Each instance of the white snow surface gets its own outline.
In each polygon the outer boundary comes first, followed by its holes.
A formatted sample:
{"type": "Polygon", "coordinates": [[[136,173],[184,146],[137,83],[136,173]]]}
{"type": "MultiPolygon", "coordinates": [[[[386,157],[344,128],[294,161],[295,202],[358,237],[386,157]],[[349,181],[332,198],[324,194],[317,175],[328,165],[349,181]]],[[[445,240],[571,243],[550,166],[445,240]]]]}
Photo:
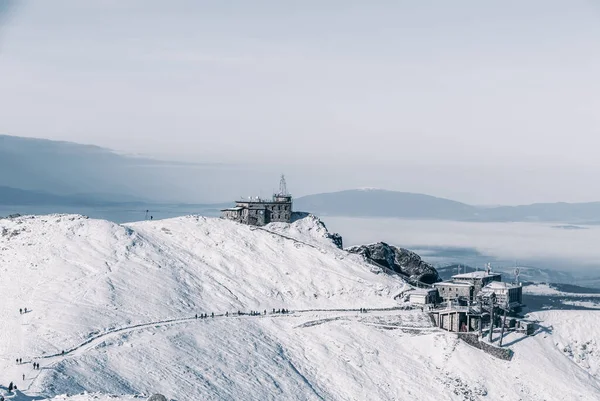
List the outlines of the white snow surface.
{"type": "MultiPolygon", "coordinates": [[[[554,311],[537,312],[530,315],[540,321],[546,331],[547,337],[551,338],[556,348],[567,356],[570,360],[584,369],[597,380],[600,379],[600,312],[596,311],[583,311],[579,310],[567,311],[554,311]]],[[[600,398],[596,395],[595,399],[600,398]]]]}
{"type": "Polygon", "coordinates": [[[75,401],[143,399],[156,392],[175,400],[592,400],[600,398],[596,341],[600,323],[595,311],[553,311],[533,315],[542,325],[533,338],[511,333],[504,341],[516,352],[512,361],[501,361],[459,341],[456,336],[433,327],[429,316],[419,310],[398,310],[394,297],[408,287],[401,279],[380,273],[359,256],[337,249],[326,237],[327,231],[317,218],[309,217],[289,225],[277,224],[259,229],[224,220],[193,216],[120,225],[73,215],[49,215],[0,220],[0,320],[0,393],[15,401],[46,399],[75,401]],[[585,363],[564,351],[565,346],[578,347],[586,343],[585,363]],[[261,316],[231,315],[231,311],[269,311],[261,316]],[[10,396],[5,389],[10,380],[20,388],[10,396]],[[195,313],[216,313],[215,318],[195,319],[195,313]],[[271,314],[273,308],[290,308],[290,314],[271,314]],[[33,370],[30,363],[40,362],[41,370],[33,370]],[[21,315],[18,309],[27,307],[29,312],[21,315]],[[359,313],[358,308],[369,308],[368,313],[359,313]]]}
{"type": "Polygon", "coordinates": [[[538,283],[536,284],[528,285],[523,287],[523,293],[534,295],[566,295],[566,293],[557,290],[551,287],[547,284],[538,283]]]}
{"type": "Polygon", "coordinates": [[[600,294],[594,293],[575,293],[560,291],[554,288],[547,284],[543,283],[538,283],[529,285],[523,287],[523,293],[534,295],[562,296],[574,297],[589,298],[600,298],[600,294]]]}

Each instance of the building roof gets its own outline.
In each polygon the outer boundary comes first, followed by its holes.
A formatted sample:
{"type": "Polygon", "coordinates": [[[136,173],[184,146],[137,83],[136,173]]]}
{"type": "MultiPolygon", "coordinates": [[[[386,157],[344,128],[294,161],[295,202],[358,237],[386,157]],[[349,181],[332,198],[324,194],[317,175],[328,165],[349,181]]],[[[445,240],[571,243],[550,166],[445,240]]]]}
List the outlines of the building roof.
{"type": "Polygon", "coordinates": [[[486,277],[490,277],[501,276],[501,275],[502,274],[498,273],[483,271],[475,271],[473,272],[460,274],[452,276],[452,278],[457,279],[481,279],[486,277]]]}
{"type": "Polygon", "coordinates": [[[222,211],[239,211],[245,208],[243,207],[237,206],[235,207],[228,208],[222,209],[220,210],[222,211]]]}
{"type": "Polygon", "coordinates": [[[441,314],[458,313],[475,313],[474,309],[468,306],[459,306],[453,305],[450,307],[448,307],[444,309],[438,309],[432,312],[441,314]]]}
{"type": "Polygon", "coordinates": [[[285,200],[285,201],[273,199],[264,199],[260,198],[256,199],[247,199],[235,200],[236,204],[288,204],[292,203],[291,198],[290,196],[290,200],[285,200]]]}
{"type": "Polygon", "coordinates": [[[442,282],[434,283],[434,286],[446,286],[465,287],[469,287],[473,286],[473,284],[466,282],[448,281],[444,281],[442,282]]]}
{"type": "Polygon", "coordinates": [[[433,288],[428,288],[430,289],[416,289],[410,292],[409,295],[424,295],[424,296],[437,291],[437,290],[433,288]]]}

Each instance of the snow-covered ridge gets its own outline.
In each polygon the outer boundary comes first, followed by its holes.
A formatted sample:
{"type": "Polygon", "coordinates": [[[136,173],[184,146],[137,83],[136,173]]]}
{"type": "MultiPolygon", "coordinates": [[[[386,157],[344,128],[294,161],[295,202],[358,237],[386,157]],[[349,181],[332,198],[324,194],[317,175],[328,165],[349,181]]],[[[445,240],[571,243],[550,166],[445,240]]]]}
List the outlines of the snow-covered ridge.
{"type": "MultiPolygon", "coordinates": [[[[40,315],[60,321],[67,319],[79,322],[82,329],[52,334],[68,340],[81,340],[101,322],[107,327],[125,322],[143,322],[176,317],[201,311],[220,312],[251,309],[337,307],[354,306],[357,297],[367,300],[374,306],[395,306],[394,296],[404,284],[401,280],[371,273],[371,267],[355,256],[338,249],[325,237],[327,231],[317,218],[309,217],[286,225],[271,225],[261,229],[220,219],[193,216],[120,225],[76,215],[49,215],[0,220],[0,264],[5,280],[2,284],[2,292],[14,300],[0,308],[1,317],[7,317],[19,309],[43,301],[36,309],[36,321],[40,315]]],[[[39,346],[38,352],[51,352],[57,350],[39,346]]]]}
{"type": "Polygon", "coordinates": [[[22,390],[13,400],[53,399],[57,401],[140,400],[134,395],[158,392],[177,400],[448,400],[565,400],[598,399],[597,351],[584,355],[592,360],[587,367],[563,349],[582,349],[600,328],[590,311],[582,312],[576,319],[562,313],[539,316],[544,329],[529,339],[513,333],[505,339],[516,354],[511,362],[501,361],[458,341],[455,335],[438,330],[421,310],[398,310],[394,296],[406,287],[399,278],[373,273],[362,257],[336,248],[322,222],[312,217],[287,225],[271,225],[261,228],[241,225],[230,221],[193,216],[120,225],[73,215],[52,215],[0,220],[0,322],[0,394],[6,395],[5,386],[11,380],[22,390]],[[231,314],[237,311],[262,311],[260,316],[231,314]],[[272,313],[272,308],[288,308],[289,314],[272,313]],[[551,326],[572,324],[565,333],[551,326]],[[41,370],[33,370],[30,363],[40,362],[41,370]],[[584,332],[573,334],[582,320],[584,332]],[[209,317],[196,319],[195,314],[208,313],[209,317]]]}
{"type": "Polygon", "coordinates": [[[600,324],[597,318],[599,312],[591,311],[547,311],[543,312],[536,312],[532,316],[540,321],[546,331],[552,334],[552,339],[557,350],[597,379],[600,379],[600,340],[597,335],[600,324]]]}
{"type": "Polygon", "coordinates": [[[395,307],[394,297],[406,283],[396,278],[371,273],[372,268],[357,257],[337,248],[326,236],[327,231],[317,218],[309,217],[285,226],[251,227],[220,219],[193,216],[120,225],[77,215],[23,216],[0,220],[0,292],[4,300],[0,305],[0,320],[6,323],[0,333],[0,367],[14,364],[15,357],[33,358],[59,353],[82,343],[99,333],[116,328],[193,316],[197,313],[222,313],[243,310],[358,308],[356,299],[373,307],[395,307]],[[19,309],[27,308],[30,312],[20,315],[19,309]]]}

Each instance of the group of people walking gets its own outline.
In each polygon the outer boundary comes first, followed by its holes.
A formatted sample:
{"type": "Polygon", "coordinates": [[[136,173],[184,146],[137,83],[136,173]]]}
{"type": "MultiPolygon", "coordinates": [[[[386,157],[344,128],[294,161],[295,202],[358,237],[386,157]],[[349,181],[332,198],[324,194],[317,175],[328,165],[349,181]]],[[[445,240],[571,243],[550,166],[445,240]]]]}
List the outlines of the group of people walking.
{"type": "MultiPolygon", "coordinates": [[[[236,314],[239,316],[245,315],[247,314],[251,316],[256,316],[267,315],[267,311],[266,309],[261,313],[260,311],[256,311],[252,310],[248,313],[242,312],[240,309],[236,312],[231,313],[234,315],[236,314]]],[[[272,311],[273,314],[285,314],[289,313],[289,309],[277,309],[273,308],[272,311]]],[[[200,315],[196,314],[195,315],[195,319],[202,318],[200,319],[207,318],[209,315],[206,313],[201,313],[200,315]]],[[[214,312],[210,313],[210,317],[214,318],[215,316],[214,312]]],[[[229,312],[225,312],[224,316],[228,317],[230,315],[229,312]]]]}
{"type": "MultiPolygon", "coordinates": [[[[40,364],[36,362],[33,362],[33,369],[35,370],[39,370],[40,364]]],[[[16,361],[17,364],[21,364],[23,363],[22,358],[17,358],[16,361]]]]}
{"type": "MultiPolygon", "coordinates": [[[[200,314],[200,317],[197,313],[195,316],[196,319],[200,318],[204,319],[202,318],[207,318],[208,316],[208,314],[206,313],[202,313],[204,314],[200,314]]],[[[214,318],[214,312],[212,312],[211,315],[212,318],[214,318]]]]}

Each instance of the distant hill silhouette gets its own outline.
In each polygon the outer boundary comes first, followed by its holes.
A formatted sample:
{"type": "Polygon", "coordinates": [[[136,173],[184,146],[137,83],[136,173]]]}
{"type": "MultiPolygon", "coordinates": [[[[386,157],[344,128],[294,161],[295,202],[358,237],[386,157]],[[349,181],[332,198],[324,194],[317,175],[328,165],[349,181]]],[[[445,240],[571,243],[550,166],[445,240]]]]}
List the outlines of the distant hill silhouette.
{"type": "Polygon", "coordinates": [[[0,205],[35,205],[88,206],[107,206],[123,204],[146,204],[142,200],[133,197],[117,194],[90,194],[58,195],[40,191],[26,190],[15,188],[0,186],[0,205]]]}
{"type": "Polygon", "coordinates": [[[306,211],[320,215],[375,217],[419,218],[434,219],[457,219],[464,220],[473,219],[479,209],[470,205],[446,199],[420,194],[398,192],[376,189],[363,190],[359,189],[305,196],[294,200],[295,209],[306,211]]]}
{"type": "Polygon", "coordinates": [[[107,201],[135,201],[140,200],[163,203],[213,203],[236,199],[241,195],[262,195],[257,187],[257,182],[276,182],[279,172],[278,167],[274,173],[266,169],[253,169],[249,164],[188,162],[174,162],[123,154],[97,146],[51,140],[0,135],[0,186],[43,192],[62,196],[81,195],[107,201]]]}
{"type": "MultiPolygon", "coordinates": [[[[165,163],[148,159],[124,156],[100,147],[65,142],[0,135],[0,186],[59,195],[97,194],[93,197],[105,200],[118,201],[149,198],[153,192],[158,193],[168,190],[162,182],[158,185],[159,175],[151,168],[165,163]]],[[[43,198],[56,201],[59,199],[39,194],[43,198]]]]}
{"type": "MultiPolygon", "coordinates": [[[[357,189],[336,192],[311,195],[298,198],[294,201],[295,209],[322,215],[357,217],[387,217],[417,219],[434,219],[464,221],[517,222],[562,222],[594,224],[600,223],[600,202],[580,203],[545,203],[517,206],[505,206],[483,207],[470,205],[447,199],[427,195],[374,189],[357,189]]],[[[571,226],[558,226],[555,228],[575,229],[580,227],[571,226]]]]}
{"type": "MultiPolygon", "coordinates": [[[[211,209],[211,213],[227,204],[209,204],[223,199],[214,195],[226,183],[229,192],[246,193],[254,185],[248,181],[268,172],[247,171],[243,166],[169,162],[140,157],[126,156],[101,147],[65,142],[0,135],[0,205],[19,205],[102,206],[118,204],[183,204],[181,210],[211,209]]],[[[357,189],[337,192],[316,194],[295,199],[294,209],[325,216],[372,217],[389,217],[411,219],[438,219],[442,220],[503,222],[518,221],[561,222],[556,229],[578,229],[577,224],[600,224],[600,202],[580,203],[541,203],[533,205],[480,207],[429,195],[374,189],[357,189]]]]}

